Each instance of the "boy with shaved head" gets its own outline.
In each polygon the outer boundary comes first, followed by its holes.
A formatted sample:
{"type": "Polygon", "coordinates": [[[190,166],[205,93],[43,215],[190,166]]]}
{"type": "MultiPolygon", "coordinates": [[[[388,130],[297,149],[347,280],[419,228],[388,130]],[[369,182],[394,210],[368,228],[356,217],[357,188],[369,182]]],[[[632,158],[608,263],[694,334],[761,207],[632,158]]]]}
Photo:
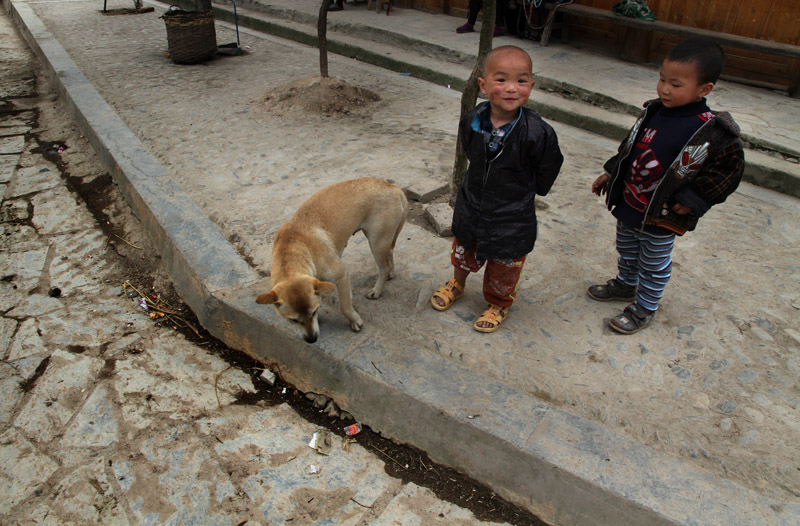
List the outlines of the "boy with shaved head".
{"type": "Polygon", "coordinates": [[[546,195],[554,183],[563,161],[556,133],[535,111],[525,107],[534,84],[531,58],[525,51],[515,46],[504,46],[493,49],[485,58],[479,83],[480,90],[488,98],[460,121],[461,140],[469,162],[466,178],[458,192],[451,229],[455,235],[451,255],[455,275],[432,295],[431,304],[437,310],[446,310],[462,296],[467,276],[486,265],[482,291],[489,306],[472,326],[477,331],[487,333],[495,331],[506,317],[515,298],[516,288],[526,256],[533,249],[537,233],[535,197],[546,195]]]}

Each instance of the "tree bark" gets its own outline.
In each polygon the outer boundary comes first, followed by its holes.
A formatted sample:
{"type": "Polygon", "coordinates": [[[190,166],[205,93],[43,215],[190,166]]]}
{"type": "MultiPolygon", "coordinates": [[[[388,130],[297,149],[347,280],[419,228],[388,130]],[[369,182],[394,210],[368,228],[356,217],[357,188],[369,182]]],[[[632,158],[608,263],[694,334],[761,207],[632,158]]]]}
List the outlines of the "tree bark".
{"type": "Polygon", "coordinates": [[[195,0],[195,7],[196,11],[205,12],[212,11],[212,7],[211,0],[195,0]]]}
{"type": "MultiPolygon", "coordinates": [[[[475,107],[479,88],[477,81],[481,74],[482,65],[485,57],[492,48],[492,43],[496,17],[496,6],[494,0],[484,0],[482,7],[483,15],[477,60],[474,68],[466,83],[461,99],[460,120],[475,107]]],[[[454,196],[463,182],[466,175],[468,164],[466,153],[462,145],[460,127],[457,136],[456,154],[452,177],[451,192],[454,196]]]]}
{"type": "Polygon", "coordinates": [[[320,8],[317,27],[318,37],[318,42],[320,57],[320,77],[325,78],[329,77],[328,68],[327,41],[326,32],[327,34],[327,16],[328,10],[333,0],[323,0],[320,8]]]}

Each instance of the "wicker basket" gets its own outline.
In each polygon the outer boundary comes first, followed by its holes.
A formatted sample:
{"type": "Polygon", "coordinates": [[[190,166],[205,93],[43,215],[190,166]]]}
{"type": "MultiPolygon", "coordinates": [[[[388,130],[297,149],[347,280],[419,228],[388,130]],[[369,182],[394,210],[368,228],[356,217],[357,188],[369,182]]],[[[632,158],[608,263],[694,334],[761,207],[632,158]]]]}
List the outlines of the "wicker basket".
{"type": "Polygon", "coordinates": [[[213,12],[184,11],[173,7],[160,17],[164,19],[166,25],[168,45],[171,60],[178,64],[194,64],[211,58],[217,53],[217,46],[213,12]]]}

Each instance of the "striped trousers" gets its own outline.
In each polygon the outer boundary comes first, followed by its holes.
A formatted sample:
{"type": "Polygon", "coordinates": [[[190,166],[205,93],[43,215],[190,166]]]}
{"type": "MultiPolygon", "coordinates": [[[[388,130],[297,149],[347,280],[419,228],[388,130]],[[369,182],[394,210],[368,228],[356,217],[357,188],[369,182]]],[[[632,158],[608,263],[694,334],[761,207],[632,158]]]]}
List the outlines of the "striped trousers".
{"type": "Polygon", "coordinates": [[[655,234],[632,229],[618,221],[616,235],[616,248],[619,254],[618,265],[618,275],[616,279],[629,286],[637,286],[636,303],[649,310],[656,310],[661,299],[665,288],[671,276],[672,262],[671,255],[675,239],[675,234],[655,234]]]}

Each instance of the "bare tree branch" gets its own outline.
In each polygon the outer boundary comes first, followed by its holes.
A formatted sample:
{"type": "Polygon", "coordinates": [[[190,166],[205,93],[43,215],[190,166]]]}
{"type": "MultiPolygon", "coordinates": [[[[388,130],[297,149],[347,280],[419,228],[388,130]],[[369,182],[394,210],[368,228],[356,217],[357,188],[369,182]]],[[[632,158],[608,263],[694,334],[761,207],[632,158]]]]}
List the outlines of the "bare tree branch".
{"type": "Polygon", "coordinates": [[[327,14],[332,1],[333,0],[323,0],[320,8],[317,27],[318,37],[318,42],[320,57],[320,77],[325,78],[329,77],[328,68],[327,43],[327,14]]]}
{"type": "MultiPolygon", "coordinates": [[[[483,0],[483,16],[477,61],[473,70],[465,85],[461,99],[460,120],[475,107],[479,88],[477,81],[481,74],[481,68],[485,57],[492,48],[492,43],[496,17],[496,5],[495,0],[483,0]]],[[[452,193],[456,192],[463,182],[467,172],[468,161],[461,140],[461,133],[459,128],[454,166],[452,178],[452,193]]]]}

